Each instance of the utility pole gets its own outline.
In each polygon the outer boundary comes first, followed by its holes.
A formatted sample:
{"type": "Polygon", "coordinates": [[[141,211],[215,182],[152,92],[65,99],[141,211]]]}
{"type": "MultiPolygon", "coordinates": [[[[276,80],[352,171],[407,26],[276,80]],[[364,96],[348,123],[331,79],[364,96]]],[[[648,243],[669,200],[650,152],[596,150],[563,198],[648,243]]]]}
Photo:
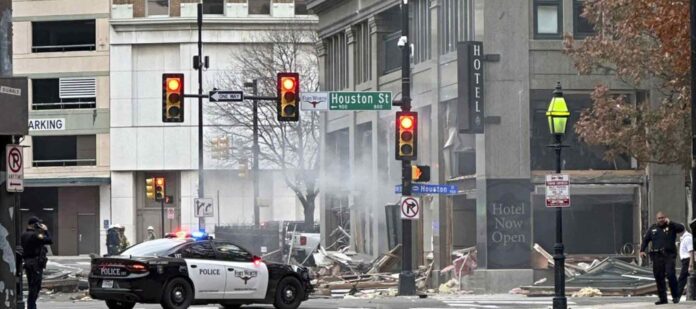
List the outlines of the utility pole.
{"type": "MultiPolygon", "coordinates": [[[[401,110],[407,112],[411,110],[410,86],[410,43],[408,38],[409,34],[409,15],[408,0],[402,0],[401,9],[402,24],[401,37],[399,41],[402,53],[402,89],[401,110]]],[[[415,277],[412,271],[412,225],[411,220],[406,220],[402,219],[402,263],[401,272],[399,276],[399,295],[403,296],[416,295],[415,277]]],[[[402,160],[402,196],[410,196],[412,192],[411,160],[402,160]]]]}
{"type": "Polygon", "coordinates": [[[256,98],[258,95],[258,79],[253,79],[250,83],[248,82],[243,85],[246,87],[251,87],[253,92],[253,144],[252,148],[253,162],[252,172],[253,176],[253,196],[254,218],[254,223],[257,228],[260,226],[260,211],[258,203],[259,189],[259,148],[258,141],[259,137],[258,118],[258,99],[256,98]]]}
{"type": "MultiPolygon", "coordinates": [[[[696,186],[694,185],[696,181],[696,57],[694,56],[696,53],[696,0],[690,0],[690,24],[691,78],[690,84],[691,100],[691,123],[692,145],[692,153],[691,184],[690,189],[691,189],[692,223],[692,233],[694,232],[693,227],[694,223],[696,223],[696,186]]],[[[691,300],[696,300],[696,270],[693,270],[690,275],[688,281],[688,289],[687,298],[691,300]]],[[[693,237],[694,248],[696,248],[696,237],[693,237]]]]}
{"type": "MultiPolygon", "coordinates": [[[[204,168],[203,145],[203,66],[202,43],[202,3],[197,3],[197,16],[198,38],[197,46],[198,48],[198,55],[195,66],[198,71],[198,129],[198,187],[198,198],[204,198],[204,168]]],[[[205,219],[202,215],[199,219],[199,231],[205,231],[205,219]]]]}

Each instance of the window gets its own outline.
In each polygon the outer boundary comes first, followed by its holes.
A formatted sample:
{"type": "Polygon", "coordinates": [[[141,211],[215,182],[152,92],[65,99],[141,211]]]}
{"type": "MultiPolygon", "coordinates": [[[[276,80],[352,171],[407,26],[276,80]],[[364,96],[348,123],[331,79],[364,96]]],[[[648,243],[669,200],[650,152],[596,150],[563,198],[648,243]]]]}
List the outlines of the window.
{"type": "Polygon", "coordinates": [[[327,90],[341,90],[348,87],[348,67],[347,50],[346,37],[344,32],[341,32],[325,40],[326,52],[325,64],[326,70],[326,84],[327,90]]]}
{"type": "Polygon", "coordinates": [[[371,80],[371,69],[372,65],[371,60],[371,41],[369,27],[367,22],[362,22],[353,28],[356,44],[354,53],[355,63],[355,74],[356,84],[364,83],[371,80]]]}
{"type": "MultiPolygon", "coordinates": [[[[564,233],[564,242],[574,244],[566,248],[566,254],[619,254],[626,246],[633,244],[634,207],[635,203],[633,194],[607,194],[597,195],[573,194],[571,189],[572,207],[563,209],[563,228],[567,231],[583,231],[579,233],[564,233]]],[[[556,210],[545,206],[545,196],[536,194],[532,196],[533,208],[533,219],[534,225],[532,229],[534,241],[548,251],[552,251],[555,241],[555,223],[556,210]]]]}
{"type": "Polygon", "coordinates": [[[562,7],[561,0],[534,0],[534,37],[538,39],[560,39],[562,31],[562,7]]]}
{"type": "Polygon", "coordinates": [[[413,59],[414,63],[419,63],[430,59],[430,40],[431,36],[430,5],[430,0],[420,0],[418,1],[414,1],[410,11],[412,14],[410,24],[410,32],[411,40],[414,45],[414,51],[413,59]]]}
{"type": "Polygon", "coordinates": [[[584,0],[574,0],[574,8],[573,12],[574,24],[574,36],[577,38],[582,38],[595,34],[594,25],[585,18],[581,16],[583,12],[584,0]]]}
{"type": "Polygon", "coordinates": [[[295,0],[295,14],[298,15],[307,15],[309,14],[306,3],[307,0],[295,0]]]}
{"type": "Polygon", "coordinates": [[[441,41],[440,52],[442,55],[450,52],[456,52],[457,42],[471,40],[473,35],[469,35],[473,28],[472,5],[472,0],[443,0],[442,5],[441,14],[440,33],[442,37],[441,41]]]}
{"type": "Polygon", "coordinates": [[[181,254],[181,258],[206,259],[216,259],[215,253],[210,242],[196,242],[185,246],[180,249],[176,254],[181,254]]]}
{"type": "Polygon", "coordinates": [[[247,251],[229,243],[215,243],[215,247],[216,251],[221,258],[228,261],[239,262],[252,262],[253,256],[247,251]]]}
{"type": "Polygon", "coordinates": [[[33,110],[61,109],[69,109],[92,108],[96,108],[96,78],[89,78],[80,77],[76,78],[67,78],[35,79],[32,80],[32,106],[33,110]]]}
{"type": "Polygon", "coordinates": [[[248,9],[249,9],[248,13],[251,14],[258,14],[269,15],[270,13],[270,1],[272,0],[248,0],[248,9]]]}
{"type": "MultiPolygon", "coordinates": [[[[32,136],[33,166],[37,167],[58,166],[92,166],[96,165],[96,135],[73,135],[71,136],[32,136]]],[[[41,120],[32,120],[30,123],[30,131],[32,131],[31,124],[41,120]]]]}
{"type": "Polygon", "coordinates": [[[382,68],[382,74],[385,74],[399,70],[401,67],[401,50],[398,45],[398,41],[401,35],[401,31],[397,31],[386,36],[383,41],[382,68]]]}
{"type": "Polygon", "coordinates": [[[224,0],[204,0],[203,3],[202,8],[203,10],[203,14],[207,14],[222,15],[224,14],[224,0]]]}
{"type": "Polygon", "coordinates": [[[32,52],[36,53],[45,52],[89,51],[96,50],[95,40],[96,42],[95,20],[91,20],[56,21],[36,22],[32,22],[32,52]]]}
{"type": "Polygon", "coordinates": [[[147,0],[147,15],[150,16],[169,16],[169,0],[147,0]]]}
{"type": "Polygon", "coordinates": [[[143,256],[164,256],[168,254],[175,247],[183,243],[185,240],[175,239],[158,239],[144,243],[137,244],[129,248],[120,254],[122,255],[143,256]]]}
{"type": "MultiPolygon", "coordinates": [[[[585,144],[580,141],[574,130],[574,126],[583,110],[591,106],[592,102],[589,94],[564,94],[565,98],[571,113],[567,126],[567,131],[563,143],[570,146],[569,151],[564,151],[562,157],[562,169],[567,170],[622,170],[631,169],[631,159],[627,156],[621,156],[610,162],[603,159],[604,151],[602,147],[585,144]]],[[[551,143],[552,138],[549,132],[546,111],[552,95],[552,90],[532,90],[532,109],[531,161],[531,170],[555,170],[555,153],[553,148],[545,147],[551,143]]]]}

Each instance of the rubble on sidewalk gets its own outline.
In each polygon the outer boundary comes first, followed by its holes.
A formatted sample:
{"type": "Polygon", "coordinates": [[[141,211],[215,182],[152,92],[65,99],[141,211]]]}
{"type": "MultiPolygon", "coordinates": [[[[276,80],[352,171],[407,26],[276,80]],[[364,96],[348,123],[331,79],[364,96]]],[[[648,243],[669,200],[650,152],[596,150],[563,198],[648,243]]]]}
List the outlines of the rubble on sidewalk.
{"type": "MultiPolygon", "coordinates": [[[[610,257],[612,258],[606,258],[600,262],[594,262],[585,267],[578,264],[567,263],[575,270],[575,275],[566,280],[566,292],[584,296],[594,296],[598,293],[603,296],[639,296],[657,293],[651,269],[626,262],[618,258],[610,257]]],[[[537,285],[520,287],[526,296],[548,296],[554,294],[554,285],[548,285],[545,281],[537,285]]]]}
{"type": "MultiPolygon", "coordinates": [[[[54,262],[49,260],[46,268],[43,273],[42,288],[44,294],[49,295],[56,293],[69,293],[76,292],[80,290],[85,290],[88,288],[87,275],[83,269],[69,266],[54,262]]],[[[24,290],[28,290],[28,281],[25,273],[24,275],[23,282],[24,290]]]]}
{"type": "Polygon", "coordinates": [[[462,294],[471,293],[471,291],[465,291],[461,289],[461,283],[462,277],[472,274],[477,266],[477,251],[475,246],[463,249],[453,251],[452,254],[454,258],[453,264],[446,267],[441,270],[440,273],[444,274],[451,271],[453,279],[443,284],[438,288],[438,292],[444,294],[462,294]]]}
{"type": "Polygon", "coordinates": [[[599,289],[590,287],[586,287],[579,290],[579,291],[572,294],[571,297],[591,297],[602,296],[602,292],[599,289]]]}

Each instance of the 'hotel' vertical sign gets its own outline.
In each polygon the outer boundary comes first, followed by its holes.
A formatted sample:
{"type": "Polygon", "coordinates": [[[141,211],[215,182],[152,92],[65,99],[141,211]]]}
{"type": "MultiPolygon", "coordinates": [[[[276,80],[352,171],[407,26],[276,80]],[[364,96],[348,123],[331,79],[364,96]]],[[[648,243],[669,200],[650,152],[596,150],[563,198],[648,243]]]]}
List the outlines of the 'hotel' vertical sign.
{"type": "Polygon", "coordinates": [[[457,46],[458,72],[458,97],[460,110],[459,129],[460,133],[484,133],[484,125],[483,120],[484,116],[483,57],[482,42],[470,41],[465,42],[459,42],[457,46]]]}

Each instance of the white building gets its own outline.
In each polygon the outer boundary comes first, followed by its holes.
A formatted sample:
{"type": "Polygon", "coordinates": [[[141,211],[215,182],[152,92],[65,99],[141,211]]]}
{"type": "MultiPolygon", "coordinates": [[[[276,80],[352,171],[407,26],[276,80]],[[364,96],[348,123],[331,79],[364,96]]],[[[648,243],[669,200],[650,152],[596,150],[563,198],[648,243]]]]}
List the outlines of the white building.
{"type": "MultiPolygon", "coordinates": [[[[160,204],[145,197],[145,179],[154,176],[167,177],[166,194],[173,196],[173,203],[165,207],[174,209],[174,219],[164,221],[166,231],[198,228],[198,218],[194,217],[193,200],[197,197],[198,175],[198,116],[197,99],[186,99],[183,123],[162,123],[162,73],[185,73],[184,84],[186,93],[198,93],[198,72],[192,68],[192,57],[197,54],[196,1],[113,0],[110,39],[111,65],[111,182],[112,186],[110,211],[101,213],[102,219],[124,225],[129,239],[142,240],[147,226],[152,225],[159,235],[160,227],[160,204]]],[[[246,3],[226,0],[204,1],[203,54],[210,57],[210,69],[204,72],[204,94],[213,89],[212,79],[230,66],[231,55],[252,44],[261,44],[258,40],[263,34],[275,28],[296,24],[317,24],[316,17],[307,15],[302,1],[283,3],[250,0],[246,3]]],[[[207,150],[204,159],[207,170],[205,180],[205,195],[220,201],[219,213],[213,218],[207,218],[206,227],[209,231],[217,224],[253,223],[253,201],[251,177],[239,178],[237,170],[216,168],[207,150]]],[[[261,221],[278,220],[302,220],[302,207],[292,191],[287,188],[281,177],[272,171],[261,172],[260,199],[269,206],[261,207],[261,221]]],[[[208,141],[215,136],[214,128],[205,127],[204,140],[208,141]]]]}

